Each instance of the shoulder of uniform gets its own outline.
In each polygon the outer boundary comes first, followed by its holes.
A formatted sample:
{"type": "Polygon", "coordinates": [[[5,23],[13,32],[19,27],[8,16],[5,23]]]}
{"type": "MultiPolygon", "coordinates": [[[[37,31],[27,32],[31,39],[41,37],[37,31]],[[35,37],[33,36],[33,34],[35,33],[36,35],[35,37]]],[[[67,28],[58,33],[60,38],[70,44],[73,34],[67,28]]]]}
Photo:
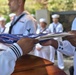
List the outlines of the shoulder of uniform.
{"type": "Polygon", "coordinates": [[[49,26],[53,26],[53,23],[50,23],[49,26]]]}
{"type": "Polygon", "coordinates": [[[26,14],[24,15],[26,16],[24,16],[19,20],[25,22],[31,21],[34,21],[32,17],[30,15],[26,14]]]}
{"type": "Polygon", "coordinates": [[[60,24],[59,22],[59,26],[62,26],[61,22],[60,24]]]}
{"type": "Polygon", "coordinates": [[[27,20],[34,20],[34,18],[30,15],[27,14],[25,17],[27,20]]]}

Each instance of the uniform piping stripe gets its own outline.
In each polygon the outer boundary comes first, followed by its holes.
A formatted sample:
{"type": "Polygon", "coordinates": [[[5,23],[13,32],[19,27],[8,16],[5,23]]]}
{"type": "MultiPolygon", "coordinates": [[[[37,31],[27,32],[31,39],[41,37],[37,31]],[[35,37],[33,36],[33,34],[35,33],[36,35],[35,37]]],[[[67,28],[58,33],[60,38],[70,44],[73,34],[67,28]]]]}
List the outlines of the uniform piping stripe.
{"type": "Polygon", "coordinates": [[[20,52],[19,54],[20,50],[19,52],[18,48],[15,47],[15,45],[11,46],[13,47],[15,52],[16,52],[18,59],[20,55],[21,56],[20,52]]]}
{"type": "Polygon", "coordinates": [[[18,52],[20,55],[21,57],[21,54],[18,48],[14,45],[13,45],[18,51],[18,52]]]}
{"type": "Polygon", "coordinates": [[[20,50],[19,52],[18,48],[14,45],[10,47],[14,52],[16,55],[18,59],[21,55],[20,50]]]}

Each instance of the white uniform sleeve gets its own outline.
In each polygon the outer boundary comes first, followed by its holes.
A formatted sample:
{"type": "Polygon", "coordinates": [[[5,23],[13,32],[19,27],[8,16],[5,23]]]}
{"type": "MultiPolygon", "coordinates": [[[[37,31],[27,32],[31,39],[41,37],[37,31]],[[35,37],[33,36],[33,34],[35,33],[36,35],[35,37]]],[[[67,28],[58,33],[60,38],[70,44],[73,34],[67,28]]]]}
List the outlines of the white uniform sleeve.
{"type": "Polygon", "coordinates": [[[32,20],[28,20],[26,23],[26,25],[24,34],[28,35],[29,34],[36,33],[36,30],[34,22],[32,20]]]}
{"type": "Polygon", "coordinates": [[[76,47],[72,46],[70,42],[68,41],[64,41],[62,42],[58,42],[58,49],[57,50],[64,54],[68,56],[74,56],[74,75],[76,75],[76,47]]]}
{"type": "Polygon", "coordinates": [[[18,59],[21,55],[22,57],[22,53],[23,55],[21,48],[17,45],[19,44],[14,43],[11,47],[7,48],[7,50],[0,51],[0,75],[11,75],[14,70],[14,68],[16,63],[17,57],[18,59]]]}
{"type": "Polygon", "coordinates": [[[63,28],[62,24],[59,24],[58,29],[57,27],[57,32],[63,32],[63,28]]]}
{"type": "Polygon", "coordinates": [[[62,42],[58,42],[58,49],[57,50],[64,54],[68,56],[74,56],[75,49],[74,45],[73,47],[69,41],[64,41],[62,42]]]}
{"type": "Polygon", "coordinates": [[[48,28],[47,27],[46,32],[50,33],[53,32],[53,25],[51,23],[48,28]]]}

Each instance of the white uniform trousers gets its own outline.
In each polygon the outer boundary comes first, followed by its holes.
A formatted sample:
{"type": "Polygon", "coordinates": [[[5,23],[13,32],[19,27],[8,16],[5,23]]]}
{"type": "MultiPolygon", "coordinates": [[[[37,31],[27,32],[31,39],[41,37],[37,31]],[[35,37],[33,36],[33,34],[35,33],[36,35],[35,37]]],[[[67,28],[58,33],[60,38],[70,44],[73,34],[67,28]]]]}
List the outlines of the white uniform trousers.
{"type": "MultiPolygon", "coordinates": [[[[58,62],[58,66],[60,69],[64,69],[64,60],[63,62],[64,58],[63,60],[63,54],[61,52],[57,51],[57,56],[58,62]]],[[[50,61],[54,62],[55,52],[55,48],[51,46],[50,47],[50,61]]],[[[60,37],[56,38],[54,38],[55,40],[62,41],[62,38],[60,37]]]]}
{"type": "MultiPolygon", "coordinates": [[[[61,52],[57,51],[57,56],[58,62],[58,66],[60,69],[64,69],[64,66],[63,55],[61,52]]],[[[55,53],[55,48],[51,46],[50,47],[50,61],[54,63],[55,53]]]]}
{"type": "Polygon", "coordinates": [[[39,51],[36,49],[35,48],[34,55],[35,55],[42,58],[49,60],[50,54],[50,47],[49,46],[45,46],[39,51]]]}

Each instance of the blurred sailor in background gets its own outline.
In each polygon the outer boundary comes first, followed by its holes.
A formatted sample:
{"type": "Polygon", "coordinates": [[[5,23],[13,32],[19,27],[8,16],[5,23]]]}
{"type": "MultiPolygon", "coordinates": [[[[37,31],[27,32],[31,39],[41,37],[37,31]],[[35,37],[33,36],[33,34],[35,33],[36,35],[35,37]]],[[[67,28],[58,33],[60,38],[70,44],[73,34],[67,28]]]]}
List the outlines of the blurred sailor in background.
{"type": "MultiPolygon", "coordinates": [[[[35,52],[35,55],[40,57],[43,58],[48,59],[49,61],[50,53],[50,47],[48,46],[43,46],[38,43],[37,45],[36,43],[36,48],[34,54],[35,52]]],[[[38,28],[36,32],[37,34],[46,33],[47,25],[47,23],[45,19],[43,18],[42,17],[39,21],[41,29],[40,27],[40,29],[38,28]]]]}
{"type": "Polygon", "coordinates": [[[0,34],[1,34],[5,31],[5,27],[6,19],[4,17],[0,17],[0,34]]]}
{"type": "Polygon", "coordinates": [[[76,18],[75,18],[72,23],[71,31],[72,30],[76,30],[76,18]]]}
{"type": "MultiPolygon", "coordinates": [[[[5,25],[6,19],[4,17],[0,17],[0,34],[3,34],[5,30],[5,25]]],[[[0,41],[0,49],[7,49],[7,46],[6,46],[2,43],[0,41]]]]}
{"type": "MultiPolygon", "coordinates": [[[[59,17],[61,17],[57,14],[53,14],[52,17],[52,21],[54,22],[50,24],[47,30],[47,32],[52,33],[56,33],[63,32],[63,27],[61,23],[59,23],[59,17]]],[[[58,63],[58,67],[61,69],[64,69],[64,65],[63,58],[62,52],[61,54],[58,50],[57,52],[58,63]]],[[[55,48],[51,46],[50,47],[50,61],[54,62],[55,52],[55,48]]],[[[53,38],[57,40],[62,40],[62,38],[53,38]]]]}
{"type": "Polygon", "coordinates": [[[10,22],[9,22],[5,25],[5,29],[4,33],[9,33],[9,29],[14,18],[16,14],[15,13],[11,13],[10,15],[9,13],[10,22]]]}
{"type": "Polygon", "coordinates": [[[36,32],[38,34],[42,33],[46,33],[47,25],[46,19],[42,18],[39,20],[39,24],[41,28],[38,28],[36,32]]]}

